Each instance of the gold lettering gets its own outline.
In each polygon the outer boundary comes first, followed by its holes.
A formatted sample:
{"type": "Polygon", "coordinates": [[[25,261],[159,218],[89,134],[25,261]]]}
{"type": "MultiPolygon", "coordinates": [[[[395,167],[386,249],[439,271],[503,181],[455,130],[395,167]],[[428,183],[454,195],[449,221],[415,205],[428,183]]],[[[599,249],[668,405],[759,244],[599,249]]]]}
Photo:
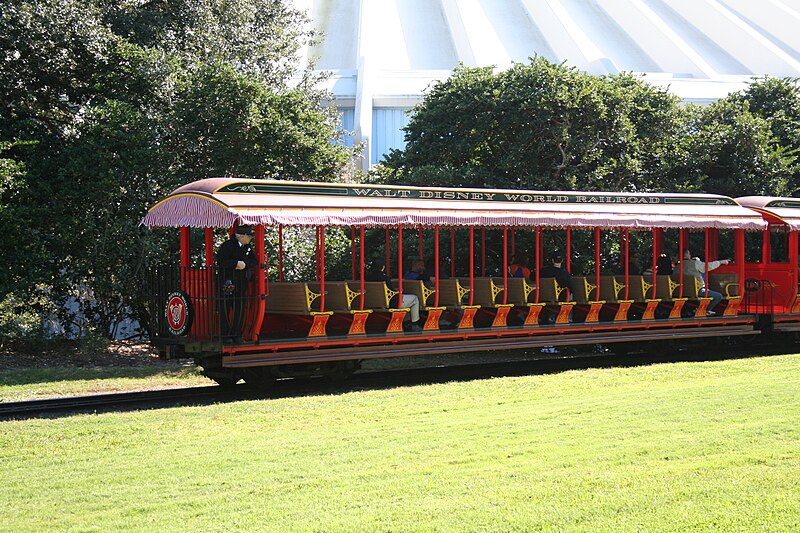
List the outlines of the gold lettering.
{"type": "Polygon", "coordinates": [[[419,198],[422,199],[434,198],[434,193],[431,191],[426,191],[422,190],[424,191],[419,191],[419,198]]]}
{"type": "Polygon", "coordinates": [[[546,201],[544,196],[538,195],[534,196],[533,196],[531,201],[536,202],[543,203],[546,201]]]}
{"type": "Polygon", "coordinates": [[[411,193],[411,191],[407,190],[402,190],[397,192],[401,198],[406,198],[410,197],[411,193]]]}
{"type": "Polygon", "coordinates": [[[442,196],[445,199],[455,199],[456,197],[454,192],[450,191],[445,191],[442,196]]]}
{"type": "Polygon", "coordinates": [[[506,194],[504,195],[508,201],[517,201],[519,197],[519,195],[510,194],[506,194]]]}
{"type": "Polygon", "coordinates": [[[488,200],[492,200],[496,193],[484,193],[484,195],[488,200]]]}
{"type": "Polygon", "coordinates": [[[354,188],[353,191],[359,196],[368,196],[369,194],[369,190],[367,189],[360,189],[354,188]]]}

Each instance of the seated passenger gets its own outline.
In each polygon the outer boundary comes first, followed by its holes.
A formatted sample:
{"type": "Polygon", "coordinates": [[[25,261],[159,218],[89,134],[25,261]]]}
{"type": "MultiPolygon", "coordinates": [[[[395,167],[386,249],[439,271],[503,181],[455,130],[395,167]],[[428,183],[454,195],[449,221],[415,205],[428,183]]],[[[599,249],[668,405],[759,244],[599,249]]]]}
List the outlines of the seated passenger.
{"type": "Polygon", "coordinates": [[[413,260],[411,269],[403,274],[403,279],[412,280],[419,280],[426,281],[425,270],[425,266],[423,260],[413,260]]]}
{"type": "Polygon", "coordinates": [[[508,268],[508,273],[509,277],[530,279],[531,275],[531,272],[527,265],[528,263],[526,256],[522,255],[523,256],[515,256],[512,260],[512,264],[508,268]]]}
{"type": "MultiPolygon", "coordinates": [[[[699,285],[698,296],[713,298],[707,309],[707,315],[712,316],[716,314],[713,310],[723,297],[722,293],[708,289],[706,286],[705,278],[706,264],[697,257],[691,257],[691,252],[687,247],[684,251],[683,271],[684,275],[697,280],[699,285]]],[[[714,270],[720,266],[729,264],[730,260],[725,259],[721,260],[707,262],[708,271],[714,270]]]]}
{"type": "MultiPolygon", "coordinates": [[[[419,323],[420,319],[420,303],[418,297],[413,294],[403,293],[401,308],[408,308],[409,312],[406,316],[406,321],[411,321],[407,328],[411,331],[422,331],[422,327],[419,323]]],[[[384,281],[389,289],[395,291],[392,281],[386,273],[386,265],[382,263],[375,263],[368,268],[365,277],[366,281],[384,281]]]]}
{"type": "Polygon", "coordinates": [[[663,253],[658,256],[657,262],[657,275],[671,275],[674,270],[674,265],[672,259],[667,253],[663,253]]]}
{"type": "Polygon", "coordinates": [[[543,266],[540,273],[540,278],[555,278],[559,285],[559,286],[568,288],[572,297],[576,291],[576,287],[572,275],[562,266],[563,260],[563,256],[559,253],[555,253],[551,259],[551,265],[543,266]]]}

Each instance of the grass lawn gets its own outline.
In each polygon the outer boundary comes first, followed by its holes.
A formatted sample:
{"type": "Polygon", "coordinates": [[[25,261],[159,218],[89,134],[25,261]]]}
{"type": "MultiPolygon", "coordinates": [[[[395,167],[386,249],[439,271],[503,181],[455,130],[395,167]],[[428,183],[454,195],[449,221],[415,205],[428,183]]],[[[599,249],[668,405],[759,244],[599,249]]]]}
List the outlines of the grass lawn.
{"type": "Polygon", "coordinates": [[[0,531],[80,530],[227,531],[488,531],[571,530],[596,531],[798,531],[800,520],[800,354],[719,362],[662,364],[636,368],[593,369],[550,375],[502,378],[340,394],[239,402],[219,405],[0,423],[0,531]]]}

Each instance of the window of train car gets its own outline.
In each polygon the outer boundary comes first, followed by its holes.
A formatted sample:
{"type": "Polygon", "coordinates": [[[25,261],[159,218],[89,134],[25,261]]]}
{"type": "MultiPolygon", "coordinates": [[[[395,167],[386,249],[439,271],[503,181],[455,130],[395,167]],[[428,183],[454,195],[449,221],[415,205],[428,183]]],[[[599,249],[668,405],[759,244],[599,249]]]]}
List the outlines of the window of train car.
{"type": "Polygon", "coordinates": [[[745,234],[745,259],[746,263],[762,263],[762,257],[763,233],[759,231],[756,232],[748,231],[745,234]]]}
{"type": "Polygon", "coordinates": [[[770,238],[770,252],[771,250],[770,262],[775,263],[789,263],[789,237],[788,226],[784,225],[771,225],[769,234],[770,238]]]}

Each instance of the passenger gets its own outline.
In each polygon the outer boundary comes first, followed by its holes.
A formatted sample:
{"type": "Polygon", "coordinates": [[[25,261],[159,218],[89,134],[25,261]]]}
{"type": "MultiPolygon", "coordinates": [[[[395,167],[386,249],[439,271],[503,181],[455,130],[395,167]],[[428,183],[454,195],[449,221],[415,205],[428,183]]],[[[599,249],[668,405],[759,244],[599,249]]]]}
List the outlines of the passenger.
{"type": "Polygon", "coordinates": [[[628,273],[630,276],[637,275],[641,275],[642,273],[639,264],[639,260],[638,255],[635,251],[629,254],[628,261],[628,273]]]}
{"type": "MultiPolygon", "coordinates": [[[[663,253],[657,258],[656,265],[656,273],[659,275],[671,275],[673,272],[673,264],[671,259],[669,255],[663,253]]],[[[651,265],[648,265],[646,269],[641,274],[645,276],[650,276],[654,273],[651,265]]]]}
{"type": "Polygon", "coordinates": [[[425,271],[425,266],[424,261],[417,259],[412,262],[411,270],[407,271],[403,276],[404,279],[413,280],[419,280],[424,281],[426,280],[425,271]]]}
{"type": "Polygon", "coordinates": [[[540,274],[540,278],[555,278],[558,283],[561,287],[568,287],[571,297],[576,293],[576,287],[572,276],[566,269],[562,267],[563,257],[560,253],[555,253],[551,259],[551,265],[542,267],[540,274]]]}
{"type": "MultiPolygon", "coordinates": [[[[419,323],[420,319],[420,304],[419,299],[416,295],[403,292],[401,308],[408,308],[409,312],[405,318],[411,322],[408,326],[408,330],[414,332],[422,331],[423,329],[419,323]]],[[[366,281],[384,281],[390,290],[396,290],[393,285],[392,281],[386,273],[386,265],[383,263],[374,263],[367,271],[365,278],[366,281]]]]}
{"type": "Polygon", "coordinates": [[[257,259],[250,246],[253,235],[253,226],[242,225],[237,227],[233,237],[223,243],[217,251],[216,258],[219,298],[220,332],[223,343],[243,344],[242,331],[245,302],[250,273],[247,269],[254,269],[257,265],[257,259]]]}
{"type": "MultiPolygon", "coordinates": [[[[721,293],[711,290],[706,287],[705,273],[706,269],[706,264],[697,257],[691,257],[691,253],[688,248],[684,250],[683,261],[683,271],[684,275],[695,278],[699,283],[700,288],[697,296],[713,298],[707,309],[707,316],[712,316],[716,314],[713,310],[723,297],[721,293]]],[[[708,262],[708,271],[712,271],[722,265],[727,265],[731,261],[727,259],[708,262]]]]}
{"type": "Polygon", "coordinates": [[[658,275],[672,275],[674,269],[674,265],[672,259],[667,253],[663,253],[659,255],[657,260],[656,271],[658,275]]]}
{"type": "Polygon", "coordinates": [[[508,275],[515,278],[521,278],[530,279],[531,275],[531,272],[527,265],[528,263],[527,257],[523,255],[516,255],[512,260],[512,264],[508,268],[508,275]]]}
{"type": "MultiPolygon", "coordinates": [[[[641,269],[640,269],[638,256],[635,252],[631,252],[628,257],[628,275],[632,276],[637,275],[641,275],[642,273],[641,269]]],[[[626,272],[624,264],[622,261],[622,257],[620,257],[620,264],[618,265],[617,274],[620,275],[625,275],[626,272]]]]}

